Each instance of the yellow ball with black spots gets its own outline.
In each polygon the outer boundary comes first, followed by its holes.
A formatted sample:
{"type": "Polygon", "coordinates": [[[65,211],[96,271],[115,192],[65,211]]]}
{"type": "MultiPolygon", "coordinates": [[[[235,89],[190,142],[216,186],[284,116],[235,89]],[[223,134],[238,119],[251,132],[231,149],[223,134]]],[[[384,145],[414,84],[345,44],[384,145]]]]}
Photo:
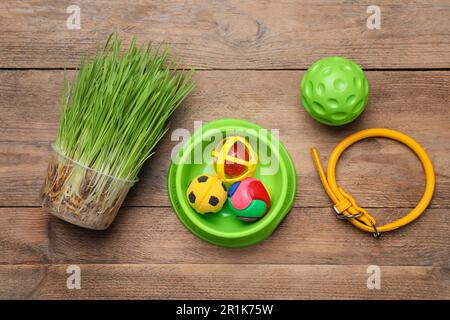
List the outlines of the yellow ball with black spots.
{"type": "Polygon", "coordinates": [[[187,195],[188,201],[192,208],[199,213],[203,214],[208,213],[214,213],[221,210],[227,198],[227,190],[225,184],[215,176],[204,174],[193,179],[187,191],[187,195]]]}

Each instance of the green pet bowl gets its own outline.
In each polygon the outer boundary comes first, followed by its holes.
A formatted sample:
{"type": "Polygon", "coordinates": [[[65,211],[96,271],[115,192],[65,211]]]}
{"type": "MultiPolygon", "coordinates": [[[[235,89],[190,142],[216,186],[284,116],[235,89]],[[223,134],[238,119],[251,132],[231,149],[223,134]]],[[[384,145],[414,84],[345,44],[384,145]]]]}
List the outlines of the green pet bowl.
{"type": "Polygon", "coordinates": [[[243,247],[258,243],[270,236],[290,210],[294,202],[296,190],[296,173],[292,160],[284,146],[267,130],[263,130],[260,126],[246,121],[234,119],[224,119],[210,122],[194,133],[179,151],[177,158],[173,160],[168,173],[168,189],[170,200],[176,214],[181,222],[196,236],[213,244],[225,247],[243,247]],[[212,166],[211,152],[219,141],[226,136],[239,135],[247,137],[253,149],[257,152],[260,159],[254,177],[260,179],[269,189],[271,196],[271,207],[268,213],[260,220],[250,223],[239,220],[232,212],[226,203],[222,210],[213,214],[200,214],[194,211],[189,204],[186,194],[190,182],[197,176],[203,174],[214,174],[212,166]]]}

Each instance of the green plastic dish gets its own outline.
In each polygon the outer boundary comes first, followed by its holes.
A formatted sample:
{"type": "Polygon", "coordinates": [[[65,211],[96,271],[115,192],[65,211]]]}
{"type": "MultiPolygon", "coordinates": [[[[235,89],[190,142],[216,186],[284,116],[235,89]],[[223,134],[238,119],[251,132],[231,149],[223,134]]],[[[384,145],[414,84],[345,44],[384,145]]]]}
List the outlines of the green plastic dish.
{"type": "Polygon", "coordinates": [[[179,151],[176,163],[172,162],[168,175],[168,189],[169,197],[175,212],[181,222],[196,236],[213,244],[225,247],[243,247],[258,243],[270,236],[290,210],[294,202],[296,191],[296,173],[292,160],[284,146],[268,130],[260,132],[261,126],[245,121],[236,119],[221,119],[206,124],[192,135],[179,151]],[[271,164],[258,163],[257,169],[254,176],[262,181],[270,191],[271,197],[271,207],[268,213],[259,221],[252,223],[242,221],[236,218],[226,203],[219,213],[201,215],[194,211],[189,204],[186,195],[186,191],[192,179],[201,174],[214,174],[211,162],[210,152],[204,152],[204,162],[193,164],[193,151],[200,147],[204,150],[213,144],[209,139],[219,134],[224,135],[230,130],[236,130],[236,134],[248,137],[251,145],[259,153],[261,149],[272,158],[278,160],[279,166],[275,173],[262,175],[261,170],[270,168],[271,164]],[[252,145],[252,139],[258,143],[259,149],[252,145]]]}

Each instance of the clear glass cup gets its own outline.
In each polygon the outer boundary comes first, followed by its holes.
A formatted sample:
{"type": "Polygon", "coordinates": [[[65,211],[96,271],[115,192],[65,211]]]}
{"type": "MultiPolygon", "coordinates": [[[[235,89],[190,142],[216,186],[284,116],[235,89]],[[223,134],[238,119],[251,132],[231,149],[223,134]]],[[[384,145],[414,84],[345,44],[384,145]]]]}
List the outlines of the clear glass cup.
{"type": "Polygon", "coordinates": [[[101,230],[107,229],[114,220],[129,190],[137,180],[131,180],[119,179],[102,173],[81,164],[63,155],[53,148],[49,162],[47,173],[41,190],[42,206],[55,216],[76,225],[90,229],[101,230]]]}

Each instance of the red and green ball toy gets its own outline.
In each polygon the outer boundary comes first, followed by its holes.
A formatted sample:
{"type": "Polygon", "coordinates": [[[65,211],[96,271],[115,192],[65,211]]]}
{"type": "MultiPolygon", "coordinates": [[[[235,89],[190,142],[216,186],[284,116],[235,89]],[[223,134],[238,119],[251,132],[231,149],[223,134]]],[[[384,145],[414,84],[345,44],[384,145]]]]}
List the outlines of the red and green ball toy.
{"type": "Polygon", "coordinates": [[[242,181],[236,182],[228,189],[228,203],[231,210],[239,219],[248,222],[253,222],[263,217],[270,209],[271,199],[269,192],[265,185],[259,180],[255,178],[247,178],[242,181]]]}

